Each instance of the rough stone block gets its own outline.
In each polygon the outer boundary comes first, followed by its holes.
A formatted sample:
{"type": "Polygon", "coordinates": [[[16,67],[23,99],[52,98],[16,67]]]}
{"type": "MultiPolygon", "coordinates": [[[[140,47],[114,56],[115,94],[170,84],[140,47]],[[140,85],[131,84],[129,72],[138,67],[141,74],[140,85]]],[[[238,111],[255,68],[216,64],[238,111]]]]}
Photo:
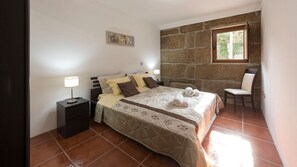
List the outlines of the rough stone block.
{"type": "Polygon", "coordinates": [[[184,89],[187,87],[192,87],[194,89],[198,88],[193,84],[192,83],[178,82],[171,82],[170,84],[170,88],[171,87],[177,88],[184,89]]]}
{"type": "Polygon", "coordinates": [[[181,34],[182,33],[190,32],[194,31],[198,31],[203,30],[203,23],[195,23],[197,24],[193,24],[180,27],[181,34]]]}
{"type": "Polygon", "coordinates": [[[227,88],[240,89],[241,87],[241,81],[239,82],[230,82],[226,81],[225,86],[225,90],[227,88]]]}
{"type": "Polygon", "coordinates": [[[179,33],[179,28],[175,28],[171,29],[161,30],[160,34],[162,35],[160,36],[172,35],[170,34],[175,34],[179,33]]]}
{"type": "Polygon", "coordinates": [[[206,22],[205,23],[205,29],[208,29],[216,27],[225,26],[235,23],[239,23],[242,22],[242,23],[247,21],[252,22],[260,22],[261,20],[261,16],[260,12],[251,12],[253,13],[249,13],[235,16],[219,19],[206,22]]]}
{"type": "Polygon", "coordinates": [[[202,64],[207,64],[211,63],[211,52],[210,48],[196,48],[194,54],[190,54],[189,57],[189,62],[192,63],[199,64],[204,63],[202,64]]]}
{"type": "Polygon", "coordinates": [[[171,65],[169,64],[161,64],[161,76],[164,77],[171,77],[171,65]]]}
{"type": "Polygon", "coordinates": [[[250,44],[249,49],[249,55],[250,63],[254,63],[261,64],[261,44],[250,44]]]}
{"type": "Polygon", "coordinates": [[[202,91],[210,92],[215,93],[216,93],[220,96],[224,96],[224,90],[226,86],[225,85],[225,81],[209,80],[203,80],[202,85],[202,91]]]}
{"type": "Polygon", "coordinates": [[[187,63],[189,58],[189,56],[193,51],[186,49],[184,50],[169,50],[161,51],[161,63],[187,63]]]}
{"type": "Polygon", "coordinates": [[[181,34],[177,35],[167,36],[161,38],[161,50],[164,49],[180,49],[185,47],[185,34],[181,34]]]}
{"type": "Polygon", "coordinates": [[[197,65],[196,68],[196,78],[198,79],[217,80],[222,80],[241,81],[242,79],[242,77],[246,68],[246,65],[231,65],[233,66],[226,64],[223,65],[219,64],[212,64],[210,65],[197,65]]]}
{"type": "Polygon", "coordinates": [[[195,39],[194,38],[195,34],[193,32],[191,33],[187,33],[187,48],[194,48],[195,44],[195,39]]]}
{"type": "Polygon", "coordinates": [[[260,43],[261,41],[261,22],[259,22],[255,23],[249,24],[249,41],[251,42],[255,42],[260,43]]]}
{"type": "Polygon", "coordinates": [[[188,78],[193,79],[195,76],[196,69],[195,71],[196,66],[194,65],[187,65],[186,68],[185,74],[186,73],[185,77],[188,78]]]}
{"type": "Polygon", "coordinates": [[[210,49],[211,43],[211,32],[208,30],[204,31],[196,32],[196,34],[195,43],[196,47],[209,47],[210,49]]]}
{"type": "Polygon", "coordinates": [[[167,51],[161,51],[160,59],[161,63],[169,63],[169,54],[164,53],[167,51]]]}
{"type": "Polygon", "coordinates": [[[203,80],[198,80],[200,79],[196,80],[195,79],[195,84],[198,90],[202,90],[202,84],[203,80]]]}
{"type": "Polygon", "coordinates": [[[184,77],[185,75],[186,65],[180,64],[175,64],[177,65],[172,65],[171,74],[172,77],[184,77]]]}

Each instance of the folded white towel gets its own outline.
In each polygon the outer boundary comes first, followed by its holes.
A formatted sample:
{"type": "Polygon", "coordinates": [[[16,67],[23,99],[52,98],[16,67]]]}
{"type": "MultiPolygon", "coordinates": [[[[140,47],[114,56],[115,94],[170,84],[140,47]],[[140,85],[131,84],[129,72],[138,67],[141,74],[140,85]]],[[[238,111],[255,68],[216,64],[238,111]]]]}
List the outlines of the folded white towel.
{"type": "Polygon", "coordinates": [[[194,89],[193,92],[194,92],[194,96],[199,96],[199,90],[198,89],[194,89]]]}
{"type": "Polygon", "coordinates": [[[172,102],[171,100],[171,104],[175,106],[182,107],[188,107],[189,104],[187,100],[185,100],[183,96],[181,94],[177,94],[173,100],[172,102]]]}
{"type": "Polygon", "coordinates": [[[188,107],[189,105],[189,103],[185,98],[183,102],[182,102],[180,106],[183,107],[188,107]]]}
{"type": "Polygon", "coordinates": [[[177,94],[174,99],[173,98],[172,104],[176,106],[180,106],[182,103],[184,99],[184,97],[182,95],[178,94],[177,94]]]}
{"type": "Polygon", "coordinates": [[[194,89],[194,91],[191,87],[187,87],[186,89],[185,87],[184,93],[183,91],[184,96],[190,96],[188,97],[197,96],[199,95],[199,90],[198,89],[194,89]]]}

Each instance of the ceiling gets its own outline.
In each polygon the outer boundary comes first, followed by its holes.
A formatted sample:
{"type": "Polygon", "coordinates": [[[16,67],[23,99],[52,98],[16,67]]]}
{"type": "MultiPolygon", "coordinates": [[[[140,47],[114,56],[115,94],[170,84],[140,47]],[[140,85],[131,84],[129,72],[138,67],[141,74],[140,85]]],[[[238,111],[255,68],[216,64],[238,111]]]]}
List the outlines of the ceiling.
{"type": "Polygon", "coordinates": [[[143,19],[156,25],[163,29],[184,24],[189,24],[190,22],[201,18],[205,20],[223,17],[255,11],[260,9],[261,4],[261,0],[96,0],[103,4],[113,8],[131,16],[135,16],[141,19],[143,19]]]}

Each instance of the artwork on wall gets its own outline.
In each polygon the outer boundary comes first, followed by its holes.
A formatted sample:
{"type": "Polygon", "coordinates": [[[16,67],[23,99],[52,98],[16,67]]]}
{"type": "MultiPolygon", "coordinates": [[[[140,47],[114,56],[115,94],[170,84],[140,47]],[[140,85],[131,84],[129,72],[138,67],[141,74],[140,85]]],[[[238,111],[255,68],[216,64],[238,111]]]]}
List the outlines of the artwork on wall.
{"type": "Polygon", "coordinates": [[[109,44],[113,44],[127,46],[134,46],[134,37],[132,36],[121,34],[113,32],[106,31],[106,43],[109,44]]]}

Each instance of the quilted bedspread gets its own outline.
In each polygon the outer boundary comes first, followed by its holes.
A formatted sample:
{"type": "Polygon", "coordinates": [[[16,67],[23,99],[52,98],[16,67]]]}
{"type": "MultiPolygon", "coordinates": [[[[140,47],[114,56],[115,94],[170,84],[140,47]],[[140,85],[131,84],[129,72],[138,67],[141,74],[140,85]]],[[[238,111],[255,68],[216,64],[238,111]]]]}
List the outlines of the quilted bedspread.
{"type": "Polygon", "coordinates": [[[120,98],[111,105],[106,105],[106,106],[99,101],[96,107],[95,121],[99,122],[103,121],[117,131],[141,143],[147,147],[155,151],[169,156],[176,160],[182,167],[203,167],[208,166],[206,155],[201,144],[204,137],[208,131],[210,126],[215,117],[215,112],[219,112],[219,106],[222,102],[218,96],[214,94],[205,92],[200,92],[199,96],[191,97],[185,97],[189,103],[189,107],[177,107],[170,104],[171,102],[177,94],[182,94],[183,90],[179,89],[159,86],[161,87],[151,89],[134,96],[126,98],[120,98]]]}

